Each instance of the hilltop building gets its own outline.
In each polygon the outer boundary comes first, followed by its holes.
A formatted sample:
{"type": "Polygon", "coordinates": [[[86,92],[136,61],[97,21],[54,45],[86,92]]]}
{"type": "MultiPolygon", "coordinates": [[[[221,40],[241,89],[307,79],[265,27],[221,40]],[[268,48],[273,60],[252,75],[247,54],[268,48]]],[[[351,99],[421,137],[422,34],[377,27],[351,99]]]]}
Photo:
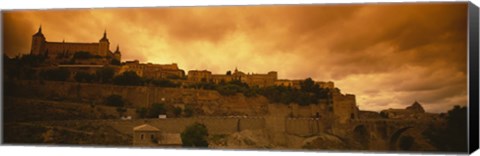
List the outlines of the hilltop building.
{"type": "Polygon", "coordinates": [[[138,75],[145,78],[152,79],[180,79],[186,76],[184,70],[180,69],[176,63],[168,64],[159,64],[145,63],[141,63],[137,60],[133,60],[135,61],[126,61],[121,67],[118,73],[122,73],[128,71],[133,71],[138,75]]]}
{"type": "Polygon", "coordinates": [[[409,106],[404,109],[393,109],[391,108],[384,110],[381,111],[380,114],[382,117],[392,119],[412,119],[416,120],[421,119],[431,119],[432,117],[432,115],[428,113],[425,112],[422,106],[419,102],[415,101],[412,105],[409,106]]]}
{"type": "MultiPolygon", "coordinates": [[[[191,83],[207,82],[211,82],[216,84],[225,83],[236,80],[243,82],[251,86],[264,87],[277,85],[278,86],[283,86],[296,88],[300,88],[300,83],[304,80],[296,80],[278,79],[278,73],[275,71],[271,71],[265,74],[250,73],[246,74],[236,68],[233,73],[229,74],[214,74],[207,70],[192,70],[188,71],[188,76],[187,80],[191,83]]],[[[334,83],[330,81],[326,82],[319,81],[314,83],[318,85],[322,88],[327,88],[334,89],[334,83]]]]}
{"type": "Polygon", "coordinates": [[[98,42],[90,43],[64,42],[66,41],[58,42],[51,42],[46,40],[46,38],[42,32],[41,25],[36,33],[32,36],[31,55],[39,55],[46,56],[50,63],[59,64],[108,64],[112,62],[112,60],[116,60],[116,62],[120,62],[121,58],[121,53],[118,45],[116,51],[113,52],[109,50],[110,44],[105,30],[102,38],[98,42]]]}
{"type": "Polygon", "coordinates": [[[182,141],[179,133],[164,133],[159,130],[159,129],[148,124],[144,124],[133,128],[134,133],[133,136],[133,145],[136,146],[162,146],[177,147],[182,145],[182,141]]]}
{"type": "Polygon", "coordinates": [[[235,80],[237,80],[245,83],[249,85],[250,86],[256,86],[260,87],[271,86],[275,85],[275,81],[277,80],[277,72],[273,71],[269,72],[266,74],[246,74],[242,72],[237,69],[233,72],[234,73],[222,75],[224,74],[213,74],[209,71],[205,70],[190,70],[188,73],[188,79],[191,83],[206,82],[212,82],[216,84],[225,83],[235,80]]]}

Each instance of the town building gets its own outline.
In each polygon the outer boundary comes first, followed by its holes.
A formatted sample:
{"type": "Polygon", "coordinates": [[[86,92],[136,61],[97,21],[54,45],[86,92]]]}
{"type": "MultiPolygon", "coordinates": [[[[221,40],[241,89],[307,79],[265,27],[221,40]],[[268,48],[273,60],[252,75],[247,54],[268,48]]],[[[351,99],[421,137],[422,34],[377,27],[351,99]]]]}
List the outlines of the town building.
{"type": "Polygon", "coordinates": [[[177,147],[182,145],[182,141],[179,133],[166,133],[162,132],[157,128],[148,124],[144,124],[133,128],[133,145],[136,146],[162,146],[173,147],[177,147]]]}
{"type": "Polygon", "coordinates": [[[176,63],[168,64],[159,64],[145,63],[141,63],[137,60],[133,60],[135,61],[126,61],[121,67],[118,73],[122,73],[128,71],[133,71],[138,75],[145,78],[150,79],[181,79],[185,77],[185,73],[184,70],[181,70],[176,63]]]}

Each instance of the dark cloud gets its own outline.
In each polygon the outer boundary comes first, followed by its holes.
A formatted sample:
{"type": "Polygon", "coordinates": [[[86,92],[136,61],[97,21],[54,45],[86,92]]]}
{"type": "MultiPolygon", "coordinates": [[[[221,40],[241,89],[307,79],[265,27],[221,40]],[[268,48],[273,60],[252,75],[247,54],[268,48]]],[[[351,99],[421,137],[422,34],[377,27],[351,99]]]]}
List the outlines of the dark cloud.
{"type": "Polygon", "coordinates": [[[2,38],[3,42],[3,49],[4,53],[11,57],[15,56],[19,54],[28,54],[30,51],[30,44],[31,40],[30,40],[32,33],[30,32],[34,31],[32,28],[33,25],[26,18],[22,17],[17,17],[7,12],[3,14],[3,19],[2,23],[4,23],[3,28],[3,34],[2,38]]]}

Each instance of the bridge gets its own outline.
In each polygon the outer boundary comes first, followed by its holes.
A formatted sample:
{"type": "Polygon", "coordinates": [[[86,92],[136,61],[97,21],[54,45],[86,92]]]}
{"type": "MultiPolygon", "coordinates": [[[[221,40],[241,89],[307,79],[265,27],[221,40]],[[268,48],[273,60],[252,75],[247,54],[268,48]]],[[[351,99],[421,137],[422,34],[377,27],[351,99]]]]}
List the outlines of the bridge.
{"type": "Polygon", "coordinates": [[[362,144],[365,149],[377,149],[400,150],[413,150],[410,148],[415,148],[415,146],[421,146],[423,147],[418,149],[428,149],[434,147],[424,147],[429,145],[426,140],[422,133],[429,128],[439,127],[443,125],[445,121],[441,120],[421,119],[354,119],[349,122],[347,126],[343,127],[347,129],[347,136],[350,131],[350,137],[356,141],[362,144]],[[388,147],[379,147],[385,145],[388,147]]]}

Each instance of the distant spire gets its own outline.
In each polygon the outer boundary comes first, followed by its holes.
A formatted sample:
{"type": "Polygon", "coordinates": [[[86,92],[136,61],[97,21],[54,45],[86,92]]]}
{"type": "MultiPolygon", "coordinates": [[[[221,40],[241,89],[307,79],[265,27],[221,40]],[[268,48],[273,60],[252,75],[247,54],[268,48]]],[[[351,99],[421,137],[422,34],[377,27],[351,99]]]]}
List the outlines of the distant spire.
{"type": "Polygon", "coordinates": [[[44,37],[42,33],[42,27],[40,24],[37,34],[36,32],[33,36],[44,37]]]}
{"type": "Polygon", "coordinates": [[[100,41],[104,41],[108,42],[106,30],[105,28],[103,35],[103,36],[100,41]]]}
{"type": "Polygon", "coordinates": [[[116,51],[119,51],[119,45],[117,43],[116,51]]]}

